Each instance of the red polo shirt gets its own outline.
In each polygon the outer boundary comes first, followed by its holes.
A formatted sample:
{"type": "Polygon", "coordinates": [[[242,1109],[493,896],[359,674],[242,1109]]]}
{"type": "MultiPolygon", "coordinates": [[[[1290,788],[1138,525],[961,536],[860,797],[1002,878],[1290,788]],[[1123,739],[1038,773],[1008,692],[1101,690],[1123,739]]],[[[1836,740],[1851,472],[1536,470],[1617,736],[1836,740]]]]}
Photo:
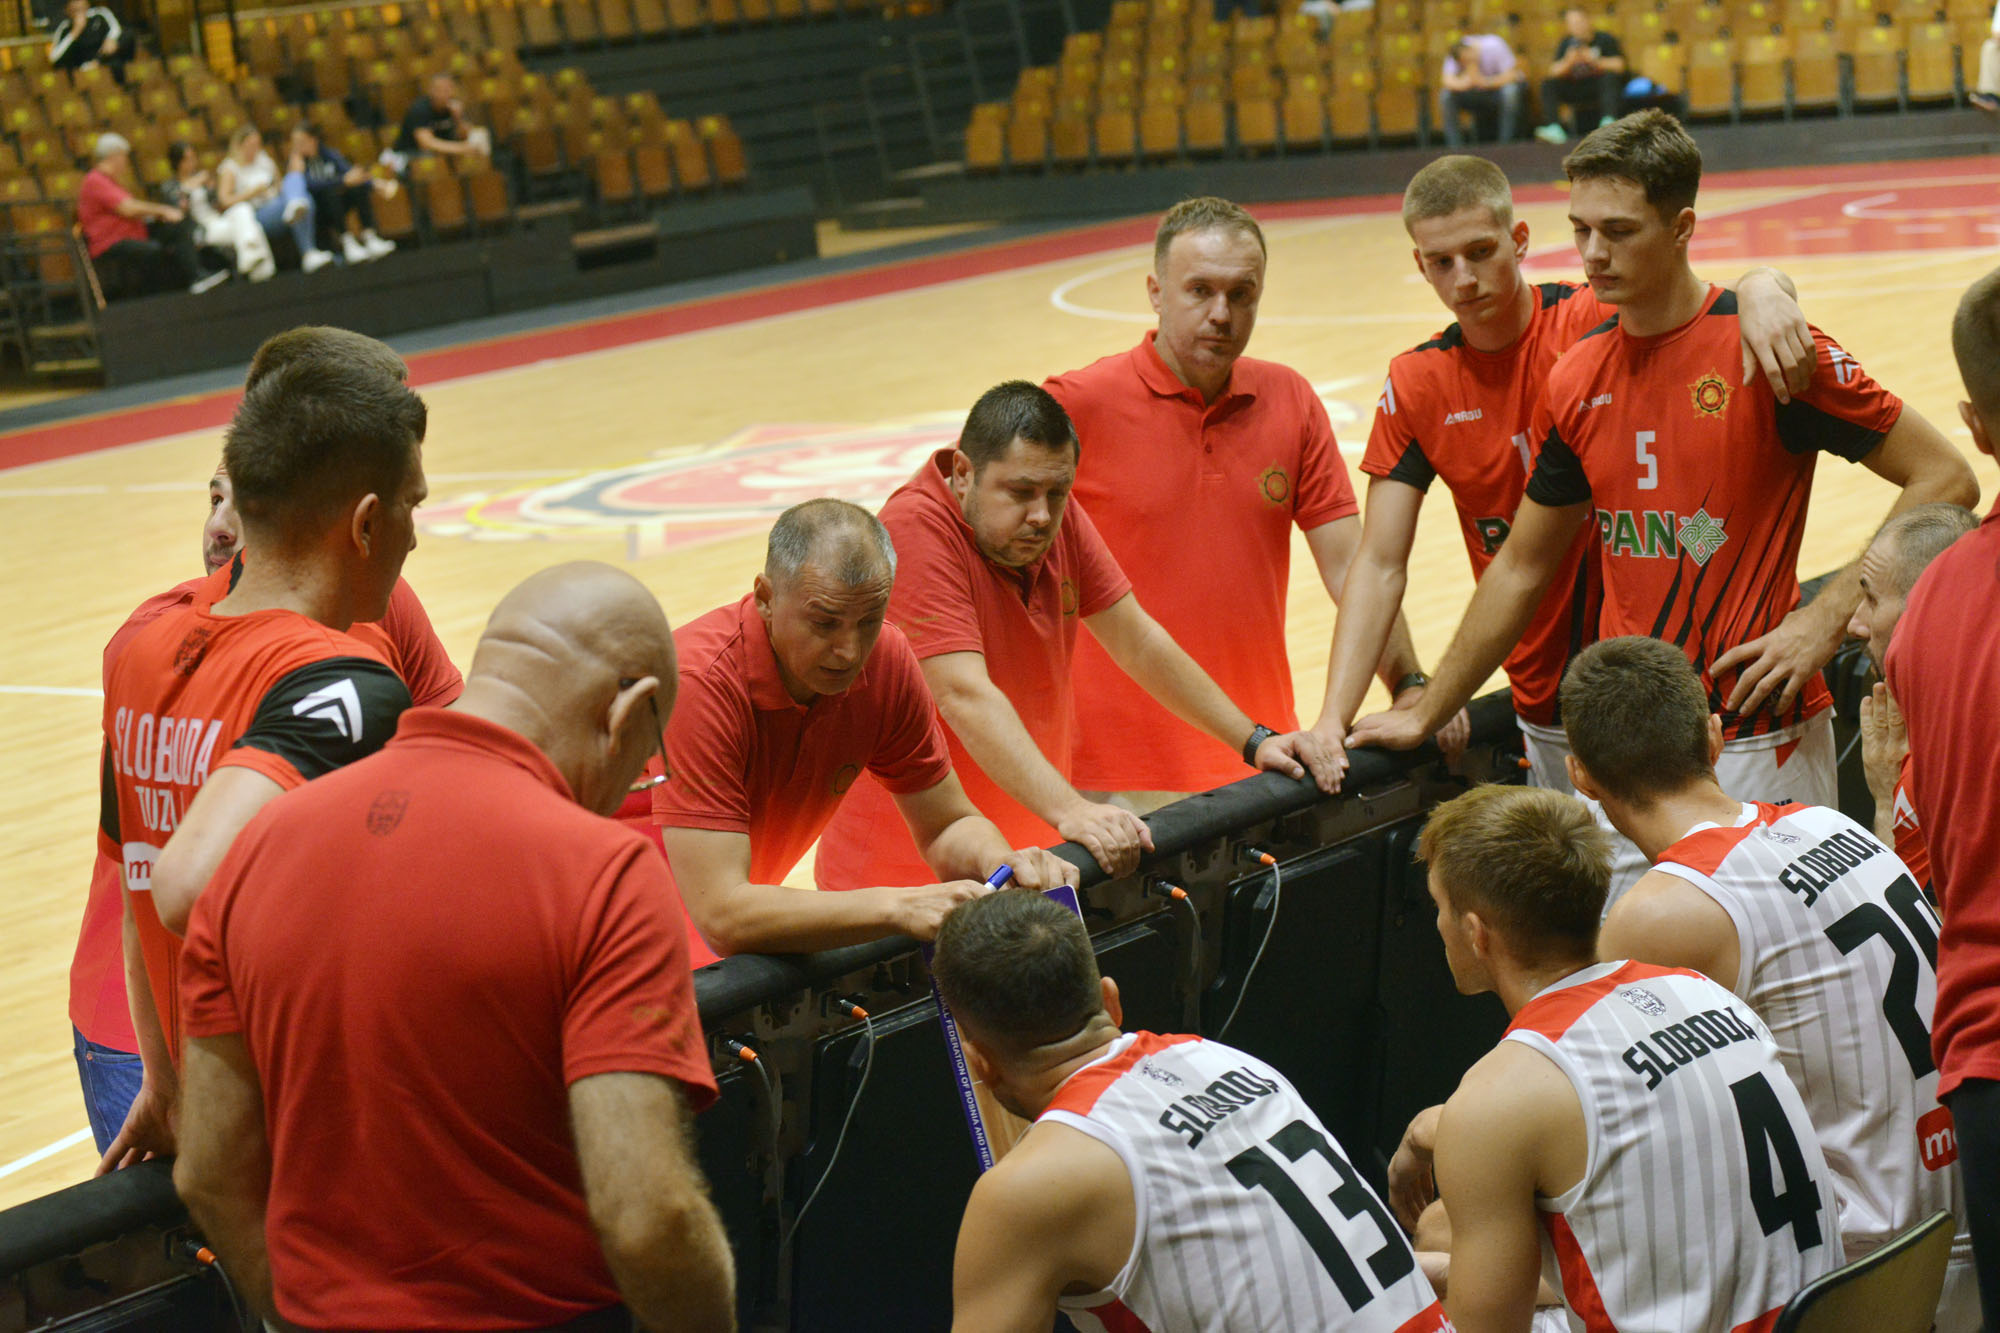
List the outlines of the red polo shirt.
{"type": "Polygon", "coordinates": [[[653,821],[659,825],[748,834],[751,844],[750,883],[779,884],[810,848],[865,769],[893,793],[914,793],[933,787],[951,773],[951,758],[936,709],[910,645],[896,625],[886,623],[865,666],[848,690],[800,705],[786,692],[762,617],[750,595],[686,623],[674,635],[679,658],[679,695],[666,731],[674,778],[653,791],[653,821]]]}
{"type": "Polygon", "coordinates": [[[122,216],[117,211],[117,206],[132,195],[100,168],[85,173],[79,188],[77,216],[90,255],[95,259],[118,242],[129,240],[145,241],[150,238],[144,218],[122,216]]]}
{"type": "MultiPolygon", "coordinates": [[[[1285,366],[1244,357],[1235,363],[1229,385],[1212,405],[1178,379],[1158,356],[1150,332],[1136,348],[1050,380],[1044,386],[1064,404],[1080,434],[1081,456],[1074,498],[1088,509],[1144,607],[1253,720],[1283,731],[1297,727],[1285,627],[1292,525],[1306,531],[1359,510],[1323,404],[1303,377],[1285,366]]],[[[1073,780],[1085,790],[1204,791],[1249,775],[1240,755],[1171,714],[1121,671],[1092,639],[1078,645],[1074,669],[1079,721],[1073,780]]]]}
{"type": "Polygon", "coordinates": [[[1928,849],[1941,918],[1932,1045],[1940,1073],[1939,1096],[1946,1096],[1965,1079],[2000,1080],[2000,765],[1994,758],[1993,705],[2000,696],[2000,585],[2000,504],[1983,523],[1936,558],[1916,581],[1885,658],[1888,685],[1906,720],[1910,743],[1910,794],[1928,849]]]}
{"type": "Polygon", "coordinates": [[[241,1033],[261,1078],[272,1158],[267,1235],[279,1313],[309,1328],[533,1327],[560,1323],[620,1300],[586,1209],[569,1116],[568,1085],[596,1074],[637,1071],[676,1080],[698,1110],[716,1094],[693,997],[678,903],[658,860],[632,832],[581,809],[543,752],[514,732],[463,712],[412,709],[385,750],[273,800],[240,835],[194,911],[183,956],[185,1029],[190,1038],[241,1033]]]}
{"type": "MultiPolygon", "coordinates": [[[[895,544],[899,563],[887,618],[903,630],[918,659],[960,652],[982,653],[990,680],[1008,698],[1042,755],[1066,778],[1070,773],[1075,726],[1071,679],[1078,624],[1127,595],[1131,586],[1079,502],[1069,502],[1056,538],[1040,561],[1023,568],[1004,567],[984,557],[949,485],[953,449],[940,449],[882,506],[881,517],[895,544]]],[[[826,827],[814,869],[821,889],[844,890],[880,884],[924,884],[937,877],[920,855],[887,789],[865,774],[826,827]]],[[[1009,795],[975,763],[947,722],[951,763],[973,805],[997,825],[1010,847],[1045,846],[1061,840],[1052,827],[1009,795]]]]}

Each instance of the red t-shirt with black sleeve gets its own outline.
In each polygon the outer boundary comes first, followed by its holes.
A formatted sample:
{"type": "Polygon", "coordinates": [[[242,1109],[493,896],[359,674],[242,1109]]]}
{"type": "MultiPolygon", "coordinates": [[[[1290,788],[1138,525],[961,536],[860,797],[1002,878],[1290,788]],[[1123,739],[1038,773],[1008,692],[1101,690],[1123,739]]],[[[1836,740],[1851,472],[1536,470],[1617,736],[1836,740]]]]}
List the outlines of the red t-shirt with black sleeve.
{"type": "Polygon", "coordinates": [[[1800,602],[1797,563],[1817,457],[1823,451],[1857,463],[1873,451],[1901,416],[1902,401],[1877,383],[1826,334],[1813,329],[1818,361],[1809,387],[1781,406],[1761,374],[1742,384],[1739,321],[1735,293],[1712,286],[1697,317],[1657,336],[1634,337],[1613,321],[1594,330],[1555,364],[1530,434],[1537,453],[1525,494],[1544,506],[1592,504],[1602,563],[1604,594],[1600,636],[1645,635],[1673,642],[1695,664],[1731,742],[1789,729],[1832,705],[1818,674],[1790,708],[1740,716],[1722,707],[1734,679],[1716,680],[1709,667],[1718,656],[1773,629],[1800,602]]]}
{"type": "Polygon", "coordinates": [[[1993,711],[2000,689],[2000,572],[2000,505],[1980,525],[1937,557],[1918,578],[1895,629],[1885,662],[1888,686],[1903,714],[1909,735],[1910,793],[1929,853],[1932,882],[1938,895],[1941,923],[1932,1047],[1940,1072],[1939,1095],[1943,1098],[1967,1078],[2000,1081],[2000,764],[1995,761],[1993,711]]]}
{"type": "MultiPolygon", "coordinates": [[[[90,1042],[123,1051],[137,1049],[125,982],[122,947],[121,859],[115,846],[107,848],[100,839],[70,975],[70,1020],[90,1042]]],[[[354,626],[351,636],[378,649],[408,687],[416,706],[441,706],[457,699],[463,681],[439,642],[417,596],[405,580],[398,579],[382,622],[354,626]]],[[[207,577],[192,579],[139,605],[107,643],[103,655],[103,678],[108,682],[112,667],[135,632],[166,612],[192,603],[199,592],[213,580],[217,597],[230,586],[240,567],[240,558],[207,577]]]]}
{"type": "MultiPolygon", "coordinates": [[[[751,595],[682,625],[675,633],[680,689],[666,732],[674,777],[653,791],[652,818],[657,825],[747,834],[751,845],[750,883],[780,884],[815,841],[864,770],[891,792],[914,793],[933,787],[951,773],[951,757],[937,711],[910,645],[896,625],[885,623],[863,670],[845,691],[798,704],[785,689],[765,625],[751,595]]],[[[690,925],[697,940],[696,963],[714,960],[690,925]]]]}
{"type": "MultiPolygon", "coordinates": [[[[1293,526],[1305,531],[1359,512],[1358,504],[1323,403],[1305,378],[1286,366],[1243,356],[1236,361],[1228,385],[1212,404],[1180,380],[1158,355],[1151,332],[1135,348],[1046,381],[1044,387],[1063,404],[1078,432],[1081,451],[1073,498],[1088,510],[1143,607],[1254,721],[1287,732],[1298,725],[1285,629],[1293,526]]],[[[1074,669],[1079,728],[1074,761],[1074,784],[1093,791],[1202,791],[1250,776],[1238,753],[1175,716],[1126,675],[1088,635],[1077,646],[1074,669]]]]}
{"type": "MultiPolygon", "coordinates": [[[[1587,287],[1549,282],[1530,289],[1535,306],[1524,333],[1505,349],[1491,353],[1469,346],[1458,323],[1392,360],[1360,470],[1426,492],[1434,480],[1443,480],[1454,504],[1475,578],[1481,577],[1504,543],[1528,480],[1532,415],[1550,370],[1564,351],[1614,312],[1593,298],[1587,287]]],[[[1588,534],[1580,531],[1532,621],[1505,663],[1517,716],[1541,726],[1558,725],[1557,692],[1569,659],[1595,639],[1599,595],[1595,556],[1588,534]]]]}
{"type": "Polygon", "coordinates": [[[716,1094],[694,1000],[677,899],[658,858],[633,832],[580,808],[547,756],[519,734],[463,711],[409,711],[386,749],[272,801],[239,836],[192,915],[184,956],[185,1030],[191,1039],[241,1034],[261,1080],[271,1158],[267,1230],[277,1309],[287,1320],[315,1328],[532,1327],[558,1324],[620,1300],[586,1209],[569,1114],[568,1085],[597,1074],[635,1072],[674,1080],[698,1110],[716,1094]]]}
{"type": "MultiPolygon", "coordinates": [[[[1006,696],[1041,754],[1065,779],[1070,775],[1075,728],[1072,667],[1080,623],[1128,595],[1131,586],[1080,501],[1070,500],[1051,548],[1031,566],[1010,569],[983,556],[948,483],[954,450],[942,449],[884,504],[880,516],[897,550],[898,566],[887,618],[906,635],[918,659],[963,652],[982,653],[989,680],[1006,696]]],[[[842,890],[881,884],[923,884],[935,880],[886,788],[864,774],[826,827],[815,862],[816,881],[821,889],[842,890]]],[[[1009,847],[1045,846],[1061,840],[1054,829],[987,777],[946,722],[952,764],[973,806],[998,826],[1009,847]]]]}
{"type": "Polygon", "coordinates": [[[406,686],[368,644],[288,610],[218,616],[212,606],[227,590],[226,568],[200,583],[190,604],[168,609],[130,637],[105,680],[102,845],[119,854],[148,977],[170,1053],[178,1064],[180,1045],[180,940],[161,923],[152,902],[152,867],[210,773],[224,767],[247,767],[288,790],[373,752],[386,743],[411,700],[406,686]]]}
{"type": "Polygon", "coordinates": [[[149,236],[145,220],[138,217],[125,217],[117,212],[118,206],[132,195],[102,170],[94,169],[84,175],[80,184],[77,208],[78,224],[83,233],[88,253],[95,259],[114,245],[126,240],[147,241],[149,236]]]}

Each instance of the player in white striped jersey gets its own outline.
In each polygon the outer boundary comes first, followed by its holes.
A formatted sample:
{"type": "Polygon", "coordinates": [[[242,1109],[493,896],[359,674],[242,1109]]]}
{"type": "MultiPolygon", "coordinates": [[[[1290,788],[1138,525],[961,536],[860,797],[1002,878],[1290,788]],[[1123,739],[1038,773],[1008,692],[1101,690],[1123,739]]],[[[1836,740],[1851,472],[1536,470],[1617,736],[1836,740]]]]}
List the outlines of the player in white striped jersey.
{"type": "Polygon", "coordinates": [[[994,1333],[1049,1329],[1059,1307],[1085,1333],[1282,1333],[1434,1333],[1450,1328],[1409,1244],[1387,1210],[1283,1076],[1251,1055],[1195,1037],[1120,1032],[1117,987],[1099,976],[1088,936],[1075,913],[1035,893],[1012,891],[969,900],[946,917],[937,940],[932,973],[957,1022],[971,1070],[1007,1109],[1036,1122],[971,1193],[958,1240],[954,1277],[954,1329],[994,1333]]]}
{"type": "Polygon", "coordinates": [[[1525,1333],[1533,1316],[1539,1275],[1560,1287],[1574,1329],[1597,1333],[1764,1333],[1796,1291],[1841,1262],[1834,1181],[1767,1029],[1745,1003],[1700,974],[1623,961],[1595,962],[1598,924],[1610,874],[1610,840],[1577,798],[1541,789],[1484,785],[1435,809],[1420,839],[1448,962],[1461,992],[1495,991],[1513,1018],[1504,1040],[1469,1071],[1437,1120],[1434,1171],[1452,1226],[1445,1306],[1460,1333],[1525,1333]]]}
{"type": "MultiPolygon", "coordinates": [[[[1725,984],[1771,1027],[1786,1071],[1802,1094],[1839,1189],[1840,1225],[1847,1259],[1859,1258],[1940,1208],[1967,1219],[1950,1113],[1939,1104],[1929,1031],[1936,994],[1937,917],[1904,863],[1868,830],[1837,811],[1817,806],[1745,804],[1724,793],[1713,770],[1722,732],[1698,677],[1678,648],[1654,638],[1603,640],[1575,658],[1560,691],[1574,782],[1655,865],[1611,910],[1600,933],[1599,955],[1700,970],[1725,984]]],[[[1940,1333],[1978,1330],[1981,1318],[1968,1234],[1960,1231],[1938,1315],[1940,1333]]]]}

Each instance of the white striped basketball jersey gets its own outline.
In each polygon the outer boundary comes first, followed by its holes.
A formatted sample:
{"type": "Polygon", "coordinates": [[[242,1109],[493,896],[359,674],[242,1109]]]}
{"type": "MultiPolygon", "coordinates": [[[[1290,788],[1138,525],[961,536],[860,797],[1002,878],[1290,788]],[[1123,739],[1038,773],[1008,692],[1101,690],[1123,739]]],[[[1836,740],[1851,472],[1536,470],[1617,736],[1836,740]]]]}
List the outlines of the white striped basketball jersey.
{"type": "Polygon", "coordinates": [[[1069,1077],[1036,1123],[1053,1122],[1087,1134],[1117,1151],[1130,1176],[1135,1200],[1135,1239],[1125,1266],[1105,1291],[1061,1299],[1061,1308],[1084,1333],[1254,1333],[1309,1329],[1329,1333],[1433,1333],[1450,1327],[1403,1234],[1391,1215],[1284,1077],[1259,1059],[1214,1041],[1140,1032],[1122,1036],[1106,1057],[1069,1077]]]}
{"type": "Polygon", "coordinates": [[[1564,1293],[1573,1328],[1594,1333],[1764,1333],[1793,1294],[1842,1262],[1835,1188],[1802,1100],[1780,1064],[1769,1032],[1747,1004],[1698,972],[1611,961],[1578,971],[1540,993],[1517,1013],[1505,1037],[1546,1055],[1564,1072],[1579,1098],[1587,1131],[1586,1169],[1578,1184],[1558,1198],[1540,1200],[1545,1276],[1564,1293]]]}
{"type": "Polygon", "coordinates": [[[1966,1218],[1950,1113],[1939,1104],[1929,1031],[1936,995],[1937,918],[1905,864],[1863,827],[1835,810],[1817,806],[1746,804],[1734,826],[1700,825],[1660,855],[1655,867],[1698,888],[1726,910],[1737,931],[1741,965],[1732,987],[1769,1026],[1788,1074],[1802,1094],[1840,1191],[1840,1227],[1850,1258],[1865,1253],[1940,1208],[1966,1218]]]}

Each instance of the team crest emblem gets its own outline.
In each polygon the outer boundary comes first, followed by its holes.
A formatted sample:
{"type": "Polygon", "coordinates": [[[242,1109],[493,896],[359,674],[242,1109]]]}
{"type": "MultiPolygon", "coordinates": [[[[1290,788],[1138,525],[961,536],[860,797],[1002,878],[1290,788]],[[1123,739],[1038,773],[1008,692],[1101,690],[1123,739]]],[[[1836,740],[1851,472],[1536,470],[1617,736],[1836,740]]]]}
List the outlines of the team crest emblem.
{"type": "Polygon", "coordinates": [[[1280,467],[1273,465],[1265,470],[1260,476],[1259,485],[1261,492],[1267,500],[1274,504],[1283,504],[1290,498],[1291,486],[1288,474],[1280,467]]]}
{"type": "Polygon", "coordinates": [[[1694,407],[1700,413],[1709,417],[1719,417],[1723,415],[1731,396],[1731,389],[1719,373],[1711,371],[1701,377],[1689,387],[1694,407]]]}
{"type": "Polygon", "coordinates": [[[859,777],[862,768],[858,765],[850,763],[842,766],[835,772],[831,780],[832,791],[837,795],[844,795],[859,777]]]}
{"type": "Polygon", "coordinates": [[[205,655],[205,650],[211,636],[211,630],[205,626],[195,628],[183,640],[179,646],[173,664],[175,672],[183,676],[192,675],[205,655]]]}
{"type": "Polygon", "coordinates": [[[1677,532],[1677,538],[1681,549],[1693,559],[1698,566],[1703,566],[1727,540],[1727,535],[1721,524],[1706,514],[1705,508],[1700,508],[1682,521],[1677,532]]]}
{"type": "Polygon", "coordinates": [[[1616,993],[1622,998],[1647,1017],[1661,1017],[1667,1012],[1666,1005],[1652,992],[1641,986],[1630,986],[1621,989],[1616,993]]]}
{"type": "Polygon", "coordinates": [[[366,817],[366,828],[371,835],[382,837],[391,833],[400,825],[408,805],[409,795],[407,791],[392,790],[381,792],[371,804],[366,817]]]}
{"type": "Polygon", "coordinates": [[[1061,611],[1064,616],[1072,616],[1078,613],[1080,605],[1080,596],[1075,580],[1066,578],[1060,581],[1059,592],[1061,611]]]}

